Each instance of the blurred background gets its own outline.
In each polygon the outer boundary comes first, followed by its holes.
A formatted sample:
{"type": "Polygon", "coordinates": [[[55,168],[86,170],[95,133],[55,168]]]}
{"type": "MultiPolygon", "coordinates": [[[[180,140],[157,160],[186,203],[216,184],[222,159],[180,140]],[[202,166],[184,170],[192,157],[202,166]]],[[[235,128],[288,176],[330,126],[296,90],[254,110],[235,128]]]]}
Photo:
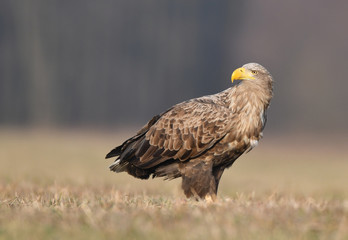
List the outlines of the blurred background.
{"type": "MultiPolygon", "coordinates": [[[[154,233],[152,239],[176,237],[180,232],[190,239],[201,237],[238,239],[231,229],[247,239],[249,232],[270,232],[270,234],[256,234],[258,239],[289,239],[285,237],[293,232],[308,231],[309,239],[342,239],[347,236],[348,162],[348,78],[348,0],[294,0],[290,1],[268,0],[145,0],[26,0],[0,0],[0,235],[7,239],[65,239],[74,239],[74,232],[78,239],[103,239],[131,234],[129,239],[144,238],[142,231],[154,233]],[[223,175],[218,193],[219,199],[238,199],[228,203],[228,209],[216,207],[221,218],[216,218],[211,210],[200,213],[186,208],[173,218],[167,210],[166,199],[171,199],[168,210],[177,210],[171,203],[184,198],[179,178],[170,182],[157,179],[141,181],[126,174],[115,174],[107,169],[114,159],[104,160],[106,153],[129,137],[154,115],[181,101],[219,92],[231,86],[230,76],[234,69],[248,62],[258,62],[267,68],[275,78],[274,93],[263,138],[257,148],[241,157],[223,175]],[[149,199],[151,212],[145,214],[137,199],[149,199]],[[293,199],[305,199],[305,208],[297,206],[293,199]],[[135,202],[125,209],[118,202],[135,202]],[[283,199],[289,199],[291,207],[283,207],[283,199]],[[110,204],[102,199],[116,199],[117,205],[110,204]],[[244,195],[246,200],[242,207],[236,207],[244,195]],[[320,235],[320,226],[324,226],[328,234],[320,235]],[[68,203],[65,207],[58,203],[65,199],[68,203]],[[220,229],[228,235],[216,235],[220,229]],[[327,204],[328,200],[334,200],[333,205],[327,204]],[[203,235],[211,230],[214,235],[203,235]],[[237,216],[232,223],[229,217],[237,216]]],[[[305,239],[294,234],[290,239],[305,239]]]]}
{"type": "Polygon", "coordinates": [[[325,1],[227,0],[219,1],[153,0],[145,1],[123,0],[78,0],[72,1],[50,0],[0,0],[0,183],[27,183],[43,185],[56,182],[90,184],[100,186],[110,185],[129,192],[137,190],[155,193],[181,194],[180,183],[155,180],[145,183],[124,174],[115,174],[107,171],[112,160],[104,160],[105,154],[130,136],[154,115],[181,101],[221,91],[231,86],[230,77],[233,70],[249,62],[257,62],[265,66],[275,78],[274,95],[269,111],[265,137],[257,148],[237,161],[222,177],[221,194],[230,196],[239,191],[271,191],[318,192],[348,196],[347,174],[348,170],[347,134],[348,110],[347,106],[348,32],[348,1],[325,1]]]}
{"type": "Polygon", "coordinates": [[[50,1],[40,0],[23,1],[19,0],[1,0],[0,8],[0,127],[85,128],[121,128],[125,126],[141,127],[152,115],[159,113],[174,104],[188,99],[218,92],[231,86],[230,75],[234,69],[248,62],[258,62],[270,70],[275,80],[275,94],[269,113],[267,132],[281,134],[294,131],[309,134],[347,132],[348,112],[347,103],[348,33],[346,26],[348,19],[348,2],[343,0],[327,1],[289,1],[263,0],[185,1],[156,0],[146,1],[122,0],[115,1],[105,0],[98,1],[86,0],[64,1],[54,0],[50,1]]]}

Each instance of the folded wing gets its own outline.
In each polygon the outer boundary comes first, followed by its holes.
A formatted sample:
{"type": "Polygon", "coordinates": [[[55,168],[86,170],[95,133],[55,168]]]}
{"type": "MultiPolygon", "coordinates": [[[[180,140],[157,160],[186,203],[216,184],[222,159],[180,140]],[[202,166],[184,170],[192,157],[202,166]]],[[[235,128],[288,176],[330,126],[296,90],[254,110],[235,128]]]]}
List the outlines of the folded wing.
{"type": "Polygon", "coordinates": [[[106,157],[119,156],[118,160],[120,164],[125,164],[130,163],[138,168],[147,169],[154,167],[170,159],[176,159],[183,161],[198,157],[211,148],[227,134],[231,129],[233,115],[226,107],[215,102],[210,99],[195,99],[176,105],[161,115],[155,117],[146,125],[133,137],[129,139],[120,146],[112,150],[106,157]]]}

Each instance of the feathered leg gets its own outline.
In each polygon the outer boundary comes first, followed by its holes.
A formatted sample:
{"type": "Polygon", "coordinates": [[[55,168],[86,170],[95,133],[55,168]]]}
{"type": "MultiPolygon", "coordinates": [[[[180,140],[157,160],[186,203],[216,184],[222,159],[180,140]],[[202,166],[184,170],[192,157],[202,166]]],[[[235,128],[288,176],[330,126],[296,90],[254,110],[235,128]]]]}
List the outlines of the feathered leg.
{"type": "Polygon", "coordinates": [[[212,172],[212,162],[205,162],[200,159],[195,159],[197,160],[192,160],[188,163],[183,163],[180,169],[182,177],[182,188],[187,198],[194,197],[197,199],[201,198],[202,199],[209,199],[214,201],[216,199],[216,195],[217,187],[215,179],[212,172]]]}
{"type": "Polygon", "coordinates": [[[215,193],[217,194],[219,183],[222,175],[225,169],[225,167],[223,166],[219,166],[221,167],[214,167],[213,170],[213,175],[215,180],[216,186],[216,190],[215,188],[216,192],[215,193]]]}

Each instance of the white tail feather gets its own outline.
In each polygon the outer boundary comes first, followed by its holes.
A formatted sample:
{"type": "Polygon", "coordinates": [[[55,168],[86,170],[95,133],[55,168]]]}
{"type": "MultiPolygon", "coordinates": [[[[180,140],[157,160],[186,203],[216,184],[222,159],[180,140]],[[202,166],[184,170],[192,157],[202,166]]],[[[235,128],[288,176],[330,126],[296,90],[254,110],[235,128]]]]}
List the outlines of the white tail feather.
{"type": "Polygon", "coordinates": [[[120,160],[119,158],[118,160],[117,160],[111,165],[109,167],[110,170],[118,173],[121,172],[125,171],[126,169],[126,165],[127,167],[128,163],[122,163],[121,165],[120,160]]]}

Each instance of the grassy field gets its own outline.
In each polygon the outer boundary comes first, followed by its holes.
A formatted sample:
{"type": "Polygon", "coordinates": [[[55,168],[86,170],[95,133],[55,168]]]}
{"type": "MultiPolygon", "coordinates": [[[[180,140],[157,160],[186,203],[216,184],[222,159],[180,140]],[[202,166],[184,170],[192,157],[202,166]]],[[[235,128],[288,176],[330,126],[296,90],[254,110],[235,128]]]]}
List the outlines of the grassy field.
{"type": "Polygon", "coordinates": [[[146,181],[137,180],[125,174],[115,174],[107,170],[112,161],[104,159],[104,155],[132,132],[114,130],[112,134],[81,131],[17,130],[1,129],[0,136],[0,239],[248,239],[348,239],[348,160],[347,139],[332,137],[336,142],[322,142],[319,136],[299,136],[287,138],[267,135],[256,149],[241,158],[229,169],[223,175],[217,202],[212,204],[185,199],[180,189],[180,180],[164,181],[157,179],[146,181]]]}

